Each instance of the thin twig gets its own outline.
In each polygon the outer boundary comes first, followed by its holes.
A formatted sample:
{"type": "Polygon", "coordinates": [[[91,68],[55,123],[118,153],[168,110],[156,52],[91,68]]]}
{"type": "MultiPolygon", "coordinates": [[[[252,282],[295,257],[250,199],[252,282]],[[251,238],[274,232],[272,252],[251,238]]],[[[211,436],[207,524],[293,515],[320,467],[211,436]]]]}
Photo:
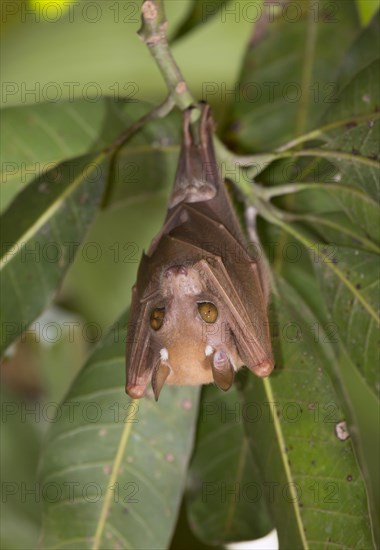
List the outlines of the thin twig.
{"type": "MultiPolygon", "coordinates": [[[[145,0],[142,5],[141,12],[141,19],[142,23],[138,34],[149,49],[166,83],[171,96],[178,107],[182,111],[197,103],[190,92],[186,82],[176,62],[173,57],[168,44],[166,33],[168,24],[165,16],[163,0],[145,0]]],[[[200,116],[195,111],[193,121],[194,121],[200,116]]]]}
{"type": "Polygon", "coordinates": [[[121,146],[129,139],[148,122],[152,120],[165,117],[173,108],[175,104],[171,95],[169,95],[164,102],[144,115],[123,132],[114,140],[112,144],[105,149],[105,152],[111,154],[109,174],[107,185],[103,197],[101,207],[102,209],[106,209],[109,205],[116,179],[115,176],[115,165],[118,152],[121,146]]]}
{"type": "Polygon", "coordinates": [[[173,108],[175,104],[173,99],[171,95],[169,95],[162,104],[159,105],[144,115],[134,123],[130,127],[125,130],[114,140],[112,144],[105,149],[105,152],[109,153],[109,152],[113,153],[117,151],[120,147],[122,145],[139,130],[149,121],[156,119],[165,117],[173,108]]]}

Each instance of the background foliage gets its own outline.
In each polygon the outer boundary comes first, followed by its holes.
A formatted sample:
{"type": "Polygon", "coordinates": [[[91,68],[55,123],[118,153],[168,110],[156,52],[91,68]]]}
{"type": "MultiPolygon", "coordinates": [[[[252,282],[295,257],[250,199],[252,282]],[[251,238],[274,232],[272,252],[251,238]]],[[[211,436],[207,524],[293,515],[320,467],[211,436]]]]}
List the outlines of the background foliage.
{"type": "Polygon", "coordinates": [[[164,98],[166,88],[146,48],[137,38],[140,2],[71,2],[2,2],[2,172],[2,339],[2,496],[1,548],[143,548],[193,548],[259,538],[276,527],[281,548],[372,548],[378,538],[379,484],[378,357],[379,152],[378,2],[292,2],[271,13],[267,3],[240,1],[166,1],[171,49],[195,96],[211,102],[220,139],[236,154],[255,154],[241,181],[236,170],[227,174],[241,190],[236,203],[259,193],[260,235],[271,267],[273,296],[270,309],[276,364],[275,373],[264,382],[242,372],[232,390],[224,394],[214,388],[165,388],[157,405],[151,395],[136,404],[124,395],[124,342],[128,305],[140,255],[160,228],[177,162],[180,138],[180,115],[175,111],[161,121],[150,122],[112,158],[106,148],[120,132],[164,98]],[[255,171],[258,188],[245,184],[255,171]]]}

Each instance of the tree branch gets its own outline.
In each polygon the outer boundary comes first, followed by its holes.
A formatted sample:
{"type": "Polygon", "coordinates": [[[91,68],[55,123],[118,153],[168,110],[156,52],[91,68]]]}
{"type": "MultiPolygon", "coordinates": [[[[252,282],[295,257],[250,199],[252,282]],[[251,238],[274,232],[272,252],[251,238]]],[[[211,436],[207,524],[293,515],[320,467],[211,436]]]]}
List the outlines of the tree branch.
{"type": "MultiPolygon", "coordinates": [[[[141,27],[138,34],[149,49],[166,83],[171,96],[179,109],[183,111],[192,105],[196,106],[197,102],[189,91],[187,84],[178,66],[171,53],[167,39],[166,34],[168,24],[165,16],[163,0],[145,0],[142,5],[141,12],[141,27]]],[[[198,110],[194,110],[194,114],[192,118],[192,123],[199,118],[199,114],[198,110]]]]}

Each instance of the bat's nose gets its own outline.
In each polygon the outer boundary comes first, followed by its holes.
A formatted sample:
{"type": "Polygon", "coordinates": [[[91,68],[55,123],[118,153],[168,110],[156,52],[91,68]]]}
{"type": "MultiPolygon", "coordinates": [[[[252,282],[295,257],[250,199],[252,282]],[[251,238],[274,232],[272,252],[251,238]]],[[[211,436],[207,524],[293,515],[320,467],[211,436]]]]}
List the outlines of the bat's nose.
{"type": "Polygon", "coordinates": [[[186,267],[182,265],[175,265],[166,269],[165,274],[166,277],[178,276],[179,275],[185,275],[185,277],[188,273],[186,267]]]}

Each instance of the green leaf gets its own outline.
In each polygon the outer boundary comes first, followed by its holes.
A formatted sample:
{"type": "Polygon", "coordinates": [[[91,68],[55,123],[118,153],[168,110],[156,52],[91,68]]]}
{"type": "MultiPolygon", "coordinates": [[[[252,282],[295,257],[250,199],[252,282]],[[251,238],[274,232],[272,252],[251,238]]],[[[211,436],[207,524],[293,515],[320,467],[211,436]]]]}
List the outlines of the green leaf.
{"type": "MultiPolygon", "coordinates": [[[[352,75],[356,74],[366,66],[375,60],[378,56],[380,45],[380,39],[378,31],[380,20],[380,11],[379,8],[367,26],[363,28],[360,33],[344,56],[340,66],[339,77],[339,85],[341,89],[347,82],[351,80],[352,75]]],[[[376,2],[365,2],[373,8],[376,2]]]]}
{"type": "MultiPolygon", "coordinates": [[[[262,174],[262,180],[271,184],[291,181],[295,184],[272,189],[269,192],[274,196],[286,192],[290,194],[281,205],[285,210],[298,211],[323,214],[341,209],[354,225],[352,230],[355,234],[357,227],[359,240],[361,235],[368,241],[363,243],[367,249],[377,250],[379,241],[379,203],[380,160],[378,149],[380,121],[377,107],[380,88],[377,77],[380,62],[376,61],[359,73],[341,92],[334,107],[329,109],[322,120],[322,126],[279,149],[284,151],[304,141],[314,139],[322,139],[325,143],[319,148],[307,148],[302,151],[287,152],[292,158],[277,162],[262,174]],[[327,193],[330,199],[326,201],[327,193]],[[301,196],[300,191],[306,195],[301,196]]],[[[319,219],[309,219],[311,228],[319,219]]],[[[343,223],[341,231],[346,232],[347,224],[343,223]]],[[[319,226],[318,231],[323,234],[323,227],[319,226]]],[[[351,246],[357,246],[354,239],[351,246]]],[[[339,223],[339,217],[334,222],[339,223]]],[[[303,221],[308,221],[306,216],[303,221]]]]}
{"type": "Polygon", "coordinates": [[[271,150],[292,138],[314,127],[322,114],[330,104],[334,106],[337,92],[336,77],[337,67],[343,54],[359,28],[355,6],[345,1],[335,1],[328,4],[322,2],[308,3],[294,3],[287,8],[279,7],[270,9],[269,5],[264,3],[267,18],[260,21],[247,51],[239,81],[239,89],[229,116],[226,138],[238,148],[251,152],[271,150]]]}
{"type": "Polygon", "coordinates": [[[170,546],[168,550],[176,550],[180,549],[187,550],[224,550],[224,546],[216,545],[203,544],[193,533],[188,521],[186,510],[185,500],[183,500],[181,507],[177,524],[170,546]]]}
{"type": "Polygon", "coordinates": [[[7,135],[7,140],[2,140],[0,151],[3,160],[1,174],[2,188],[2,209],[6,208],[11,199],[30,181],[46,172],[61,162],[70,158],[77,157],[91,151],[98,152],[111,143],[124,128],[128,126],[128,118],[141,107],[137,104],[130,104],[126,106],[104,97],[101,101],[91,102],[84,100],[55,103],[43,103],[31,106],[25,105],[3,109],[0,128],[3,135],[7,135]]]}
{"type": "MultiPolygon", "coordinates": [[[[337,246],[311,242],[300,228],[286,226],[286,230],[297,239],[299,243],[303,243],[312,254],[298,247],[298,258],[295,263],[291,260],[279,262],[275,258],[275,265],[281,268],[281,272],[297,291],[305,304],[311,309],[315,322],[308,324],[307,331],[312,327],[315,340],[318,344],[315,349],[321,356],[321,363],[333,381],[334,387],[346,414],[346,418],[350,425],[355,448],[366,483],[374,531],[378,538],[378,526],[379,494],[376,488],[378,484],[378,468],[373,463],[370,450],[374,440],[379,440],[378,400],[351,362],[351,356],[344,335],[341,339],[337,325],[345,322],[332,316],[328,312],[330,297],[321,292],[316,280],[313,265],[305,260],[313,260],[314,264],[323,262],[324,266],[318,269],[330,272],[330,278],[335,277],[350,295],[352,302],[359,301],[362,306],[360,325],[362,331],[369,317],[377,314],[365,295],[352,284],[350,271],[339,265],[336,256],[337,246]]],[[[288,244],[297,247],[297,243],[286,240],[281,245],[286,248],[288,244]]],[[[283,249],[281,247],[277,255],[281,255],[283,249]]],[[[358,343],[362,350],[364,344],[358,343]]]]}
{"type": "MultiPolygon", "coordinates": [[[[320,181],[319,177],[311,176],[317,181],[303,182],[298,182],[282,185],[277,185],[265,191],[268,197],[280,197],[288,195],[284,200],[277,201],[278,205],[291,210],[295,220],[307,222],[310,228],[322,235],[327,241],[350,246],[359,246],[370,251],[379,252],[379,246],[380,238],[378,230],[380,215],[380,209],[379,204],[363,191],[353,186],[332,181],[320,181]]],[[[330,175],[336,172],[335,168],[330,165],[330,175]]],[[[281,162],[283,172],[287,169],[287,164],[281,162]]],[[[297,168],[302,169],[297,163],[297,168]]],[[[316,170],[320,171],[320,165],[316,170]]],[[[294,167],[294,162],[290,164],[294,167]]],[[[310,166],[314,165],[311,161],[310,166]]]]}
{"type": "Polygon", "coordinates": [[[3,291],[2,312],[3,317],[1,343],[1,349],[5,349],[43,310],[50,302],[59,283],[68,267],[95,214],[105,188],[108,172],[109,155],[102,153],[97,156],[92,155],[66,162],[36,179],[23,190],[3,215],[0,220],[2,231],[2,246],[0,267],[2,278],[3,291]]]}
{"type": "Polygon", "coordinates": [[[36,547],[38,540],[41,512],[39,504],[40,500],[40,488],[36,482],[36,477],[41,441],[41,435],[38,423],[41,419],[35,402],[24,400],[18,395],[5,389],[3,384],[1,395],[2,418],[1,433],[1,477],[2,489],[1,512],[1,548],[9,550],[17,550],[21,548],[36,547]],[[37,422],[32,421],[37,417],[37,422]]]}
{"type": "Polygon", "coordinates": [[[224,394],[216,386],[208,386],[203,389],[195,450],[190,464],[187,497],[189,520],[195,534],[204,542],[216,544],[242,540],[249,540],[261,538],[273,528],[265,503],[260,492],[260,475],[250,453],[248,440],[243,431],[243,416],[246,412],[239,394],[234,386],[224,394]]]}
{"type": "Polygon", "coordinates": [[[371,19],[376,17],[374,16],[379,13],[379,8],[376,2],[374,2],[367,0],[356,0],[357,7],[360,17],[361,21],[363,25],[367,24],[371,19]]]}
{"type": "MultiPolygon", "coordinates": [[[[349,259],[355,252],[376,262],[376,257],[366,252],[378,252],[379,226],[378,191],[379,172],[378,153],[378,63],[367,66],[358,63],[355,68],[363,70],[338,94],[332,94],[330,108],[322,119],[322,126],[278,149],[279,154],[290,154],[289,164],[294,170],[287,170],[282,159],[270,165],[260,176],[260,180],[270,187],[269,192],[286,191],[287,197],[274,199],[274,204],[289,213],[298,224],[283,224],[277,210],[270,210],[272,223],[277,218],[280,226],[314,252],[314,261],[319,261],[321,273],[330,286],[320,292],[316,287],[315,273],[309,270],[307,276],[299,275],[305,266],[297,259],[291,271],[284,264],[283,255],[287,245],[294,245],[286,235],[279,233],[274,244],[280,244],[274,259],[274,268],[284,274],[291,286],[280,286],[281,303],[278,307],[283,317],[287,312],[286,302],[291,303],[293,318],[302,329],[306,353],[318,358],[318,366],[331,376],[335,390],[330,386],[340,416],[347,421],[366,482],[373,521],[373,528],[377,533],[378,501],[373,486],[378,477],[368,455],[371,441],[378,436],[378,427],[365,433],[361,429],[364,424],[363,407],[355,397],[355,388],[343,377],[347,367],[347,358],[366,358],[367,375],[362,364],[362,376],[368,376],[374,382],[373,368],[376,342],[372,339],[372,323],[377,322],[378,312],[370,290],[363,292],[355,288],[357,282],[356,261],[352,259],[354,273],[350,273],[349,259]],[[336,299],[342,305],[334,289],[353,303],[357,301],[353,312],[357,333],[351,332],[351,337],[356,338],[356,350],[352,352],[353,345],[344,331],[352,309],[335,311],[338,316],[327,317],[328,325],[320,326],[321,311],[336,299]],[[318,233],[329,243],[333,232],[340,237],[337,242],[351,247],[343,261],[336,264],[328,261],[328,253],[336,248],[318,242],[318,233]],[[312,326],[325,341],[314,342],[310,334],[312,326]],[[299,150],[297,146],[308,141],[310,149],[299,150]],[[291,298],[292,287],[299,292],[291,298]],[[338,341],[329,343],[331,336],[338,341]],[[345,236],[338,235],[340,227],[345,236]],[[365,251],[358,250],[360,244],[365,251]]],[[[291,105],[272,104],[263,101],[263,125],[256,117],[254,123],[249,119],[257,114],[258,101],[250,111],[241,104],[235,103],[236,123],[227,137],[240,148],[261,150],[263,139],[269,149],[280,143],[286,131],[292,135],[287,116],[295,118],[291,105]],[[268,108],[277,113],[273,124],[268,108]]],[[[280,538],[281,547],[321,547],[328,544],[321,519],[312,525],[317,535],[310,537],[310,515],[303,506],[296,506],[285,513],[279,502],[274,505],[276,527],[283,532],[280,538]],[[310,544],[309,537],[320,542],[310,544]],[[304,525],[308,531],[303,535],[304,525]]],[[[289,397],[303,395],[305,381],[316,387],[317,376],[309,379],[303,374],[287,388],[286,374],[293,364],[291,352],[284,343],[281,374],[272,376],[260,389],[260,382],[256,382],[256,390],[264,404],[287,391],[289,397]]],[[[263,452],[259,441],[256,454],[269,481],[272,470],[276,472],[276,479],[288,479],[285,454],[276,455],[271,444],[275,439],[281,443],[281,431],[277,430],[263,452]],[[264,462],[273,455],[273,463],[264,462]]],[[[263,63],[258,50],[267,48],[276,62],[280,51],[286,53],[286,31],[278,34],[278,48],[271,51],[270,33],[262,33],[265,38],[261,44],[259,36],[250,60],[255,71],[247,82],[257,82],[257,63],[263,73],[268,68],[267,81],[270,82],[270,57],[266,56],[263,63]]],[[[362,490],[356,521],[367,523],[367,542],[346,540],[341,546],[357,547],[372,546],[364,485],[359,471],[353,461],[362,490]]],[[[314,475],[302,461],[302,455],[309,450],[307,437],[314,430],[306,428],[291,461],[290,476],[295,459],[297,468],[294,476],[314,475]]],[[[319,74],[324,46],[343,38],[344,19],[336,36],[325,36],[325,44],[318,44],[309,74],[319,74]]],[[[304,128],[316,126],[326,105],[315,104],[304,128]]],[[[345,529],[351,525],[351,519],[342,515],[331,528],[339,530],[332,540],[341,538],[345,529]]],[[[320,466],[333,469],[338,460],[332,463],[320,448],[320,466]]],[[[342,511],[352,497],[341,491],[342,511]]],[[[376,285],[373,264],[369,262],[368,278],[376,285]]],[[[337,3],[346,16],[351,8],[347,4],[337,3]]],[[[294,43],[289,41],[290,55],[295,56],[294,43]]],[[[300,109],[305,120],[305,105],[297,105],[300,109]]],[[[371,405],[376,401],[366,388],[371,405]]],[[[311,38],[305,45],[305,59],[311,38]]],[[[354,536],[354,532],[347,529],[347,537],[354,536]]],[[[317,386],[320,395],[324,396],[323,388],[317,386]]],[[[372,408],[371,420],[377,416],[372,408]]],[[[251,68],[246,65],[247,75],[251,68]]],[[[341,47],[335,43],[333,49],[341,47]]],[[[256,437],[260,429],[257,425],[256,437]]]]}
{"type": "Polygon", "coordinates": [[[337,104],[328,110],[322,122],[331,128],[329,132],[323,132],[323,136],[327,142],[323,149],[333,152],[329,158],[339,171],[339,182],[359,187],[375,200],[379,201],[380,154],[378,149],[380,122],[378,113],[380,86],[378,75],[380,68],[380,58],[361,71],[346,87],[339,96],[337,104]]]}
{"type": "Polygon", "coordinates": [[[191,0],[190,10],[187,16],[171,38],[171,43],[181,38],[186,34],[194,30],[199,25],[203,24],[213,17],[214,17],[220,13],[221,8],[231,0],[208,0],[207,2],[196,0],[191,0]]]}
{"type": "MultiPolygon", "coordinates": [[[[94,103],[83,100],[62,102],[58,104],[44,103],[31,106],[21,106],[4,109],[2,113],[0,130],[9,137],[1,143],[1,155],[5,160],[2,166],[1,177],[3,184],[1,209],[5,208],[13,197],[30,181],[51,169],[62,161],[83,155],[88,152],[98,153],[108,146],[124,131],[152,108],[149,104],[142,102],[132,102],[116,101],[108,96],[94,103]]],[[[161,146],[170,145],[171,135],[176,136],[175,144],[178,142],[178,124],[171,121],[175,118],[170,116],[159,124],[153,121],[145,126],[138,134],[129,140],[128,144],[136,145],[135,154],[144,152],[143,145],[148,142],[150,147],[156,148],[158,157],[161,146]]],[[[131,160],[129,168],[129,178],[135,180],[134,166],[131,160]]],[[[124,169],[123,176],[128,171],[124,169]]],[[[127,183],[125,179],[120,183],[127,183]]],[[[116,171],[116,176],[120,173],[116,171]]]]}
{"type": "Polygon", "coordinates": [[[355,450],[367,487],[369,507],[371,515],[373,532],[375,541],[380,541],[380,535],[378,518],[380,514],[380,474],[378,466],[378,458],[380,451],[380,440],[379,399],[368,387],[364,378],[353,363],[348,351],[342,342],[338,347],[337,355],[338,360],[336,365],[339,370],[341,380],[338,384],[337,391],[341,390],[342,396],[342,403],[347,403],[351,423],[355,428],[352,433],[355,450]]]}
{"type": "Polygon", "coordinates": [[[370,252],[380,253],[379,247],[366,237],[365,233],[361,231],[359,227],[353,226],[351,218],[341,211],[322,213],[321,215],[310,215],[300,216],[299,219],[304,221],[313,226],[314,231],[318,237],[325,240],[326,242],[341,246],[355,247],[370,252]]]}
{"type": "Polygon", "coordinates": [[[86,364],[60,408],[60,418],[50,429],[41,466],[41,485],[46,488],[50,483],[57,489],[58,499],[45,493],[41,548],[84,548],[93,549],[114,547],[131,548],[163,548],[168,546],[175,524],[186,476],[186,470],[191,451],[197,411],[198,388],[166,387],[162,393],[159,403],[155,403],[152,390],[147,397],[138,402],[130,400],[124,393],[124,344],[126,321],[125,315],[86,364]]]}
{"type": "Polygon", "coordinates": [[[250,438],[251,446],[262,472],[263,487],[273,514],[281,548],[320,548],[334,545],[353,548],[372,548],[371,530],[367,507],[367,497],[364,484],[354,454],[351,439],[346,437],[345,426],[345,415],[340,406],[325,367],[326,359],[331,361],[331,345],[324,329],[318,325],[318,320],[299,295],[283,280],[277,277],[276,282],[282,303],[276,301],[278,324],[273,326],[282,355],[275,373],[263,382],[252,376],[248,376],[248,382],[243,394],[247,405],[254,404],[261,413],[261,423],[246,422],[246,428],[250,438]]]}
{"type": "Polygon", "coordinates": [[[326,190],[332,199],[336,199],[339,206],[341,206],[341,210],[347,217],[351,223],[351,228],[354,224],[354,231],[359,233],[359,239],[361,234],[370,240],[374,243],[380,243],[380,238],[378,230],[379,224],[380,206],[367,194],[363,194],[355,193],[356,189],[349,190],[335,189],[327,186],[326,190]]]}
{"type": "Polygon", "coordinates": [[[364,378],[370,390],[378,396],[380,388],[379,372],[377,362],[378,357],[377,348],[380,321],[379,314],[379,256],[350,248],[330,247],[329,256],[326,261],[322,261],[316,256],[314,264],[319,278],[325,301],[333,319],[336,324],[339,335],[352,360],[364,378]],[[330,269],[327,262],[333,262],[340,275],[330,269]]]}

